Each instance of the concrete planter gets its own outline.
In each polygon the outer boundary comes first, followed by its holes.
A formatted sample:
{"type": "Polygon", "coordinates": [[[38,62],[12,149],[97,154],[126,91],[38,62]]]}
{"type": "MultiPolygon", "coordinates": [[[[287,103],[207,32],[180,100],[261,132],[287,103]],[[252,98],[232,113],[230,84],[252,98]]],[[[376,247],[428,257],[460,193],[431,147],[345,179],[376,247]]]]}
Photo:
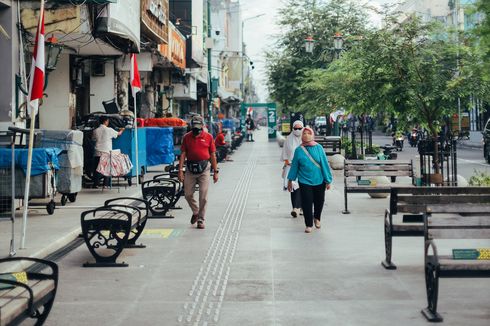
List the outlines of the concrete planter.
{"type": "Polygon", "coordinates": [[[344,156],[343,156],[339,154],[334,154],[336,155],[330,156],[329,155],[328,159],[330,166],[333,170],[343,170],[344,166],[344,162],[345,160],[344,156]]]}
{"type": "MultiPolygon", "coordinates": [[[[384,176],[376,176],[378,177],[374,177],[368,178],[372,181],[375,181],[378,186],[391,184],[390,180],[388,177],[384,176]]],[[[391,194],[389,193],[368,193],[368,195],[372,198],[386,198],[391,194]]]]}

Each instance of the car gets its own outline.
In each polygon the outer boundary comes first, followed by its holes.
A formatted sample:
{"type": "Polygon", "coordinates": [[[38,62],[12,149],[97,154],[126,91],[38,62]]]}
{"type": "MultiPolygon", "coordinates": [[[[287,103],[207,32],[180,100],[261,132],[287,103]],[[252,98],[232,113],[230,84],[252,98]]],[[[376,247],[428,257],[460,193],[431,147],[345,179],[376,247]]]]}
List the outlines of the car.
{"type": "Polygon", "coordinates": [[[327,123],[326,118],[325,116],[319,116],[321,117],[316,117],[315,120],[314,124],[315,130],[318,134],[325,134],[326,130],[327,123]]]}
{"type": "Polygon", "coordinates": [[[490,163],[490,117],[486,123],[484,130],[482,132],[483,136],[483,140],[484,146],[483,151],[484,157],[489,165],[490,163]]]}

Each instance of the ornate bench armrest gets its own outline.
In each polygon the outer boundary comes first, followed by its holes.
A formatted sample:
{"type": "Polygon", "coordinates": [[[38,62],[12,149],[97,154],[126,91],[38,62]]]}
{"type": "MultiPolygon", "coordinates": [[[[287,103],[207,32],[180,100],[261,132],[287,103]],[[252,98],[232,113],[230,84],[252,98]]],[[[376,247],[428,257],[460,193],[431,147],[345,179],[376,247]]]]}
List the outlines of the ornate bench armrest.
{"type": "MultiPolygon", "coordinates": [[[[26,272],[28,279],[47,280],[53,280],[54,284],[54,291],[56,292],[58,283],[59,269],[57,264],[51,261],[46,260],[37,258],[25,257],[12,257],[0,259],[0,264],[5,263],[28,261],[34,263],[27,268],[23,268],[26,272]],[[33,272],[29,271],[35,264],[39,264],[50,268],[51,273],[47,273],[33,272]]],[[[22,287],[26,289],[29,294],[28,305],[28,311],[31,316],[35,313],[33,305],[34,296],[31,287],[27,284],[22,283],[17,281],[7,280],[0,279],[0,283],[12,285],[16,287],[22,287]]]]}

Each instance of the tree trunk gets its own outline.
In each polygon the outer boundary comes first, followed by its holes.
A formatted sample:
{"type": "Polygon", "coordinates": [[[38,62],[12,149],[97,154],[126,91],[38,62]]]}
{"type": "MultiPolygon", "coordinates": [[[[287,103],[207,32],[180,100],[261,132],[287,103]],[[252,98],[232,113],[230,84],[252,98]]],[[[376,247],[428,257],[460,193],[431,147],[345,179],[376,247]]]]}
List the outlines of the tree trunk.
{"type": "Polygon", "coordinates": [[[431,132],[432,137],[434,144],[434,153],[433,160],[435,167],[435,172],[436,174],[440,174],[439,153],[438,143],[437,139],[438,135],[436,130],[432,124],[429,124],[429,128],[431,132]]]}

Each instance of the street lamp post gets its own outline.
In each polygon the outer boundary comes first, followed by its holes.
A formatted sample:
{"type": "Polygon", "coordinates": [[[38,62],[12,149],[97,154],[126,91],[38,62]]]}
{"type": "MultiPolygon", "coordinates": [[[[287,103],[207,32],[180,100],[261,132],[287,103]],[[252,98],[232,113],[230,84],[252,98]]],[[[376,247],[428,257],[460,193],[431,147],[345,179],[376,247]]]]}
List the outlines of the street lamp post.
{"type": "Polygon", "coordinates": [[[334,49],[336,54],[336,58],[338,59],[340,58],[340,54],[343,49],[343,41],[344,41],[343,37],[341,33],[337,32],[334,36],[334,49]]]}
{"type": "Polygon", "coordinates": [[[241,79],[240,90],[242,98],[242,101],[245,102],[244,85],[244,64],[243,64],[245,53],[244,30],[245,22],[254,19],[267,15],[264,12],[263,14],[259,14],[242,20],[241,29],[241,36],[242,48],[241,69],[241,79]]]}
{"type": "MultiPolygon", "coordinates": [[[[207,43],[208,49],[207,48],[208,74],[208,117],[209,121],[208,130],[211,135],[213,131],[212,128],[212,121],[213,123],[212,116],[213,100],[212,96],[213,96],[211,88],[212,72],[212,47],[207,43]]],[[[207,17],[208,15],[207,36],[210,41],[212,36],[211,19],[211,0],[207,0],[207,17]]]]}
{"type": "Polygon", "coordinates": [[[165,96],[169,104],[168,108],[166,110],[167,114],[169,111],[172,115],[173,113],[173,101],[174,91],[174,87],[173,85],[169,85],[164,87],[165,96]]]}

